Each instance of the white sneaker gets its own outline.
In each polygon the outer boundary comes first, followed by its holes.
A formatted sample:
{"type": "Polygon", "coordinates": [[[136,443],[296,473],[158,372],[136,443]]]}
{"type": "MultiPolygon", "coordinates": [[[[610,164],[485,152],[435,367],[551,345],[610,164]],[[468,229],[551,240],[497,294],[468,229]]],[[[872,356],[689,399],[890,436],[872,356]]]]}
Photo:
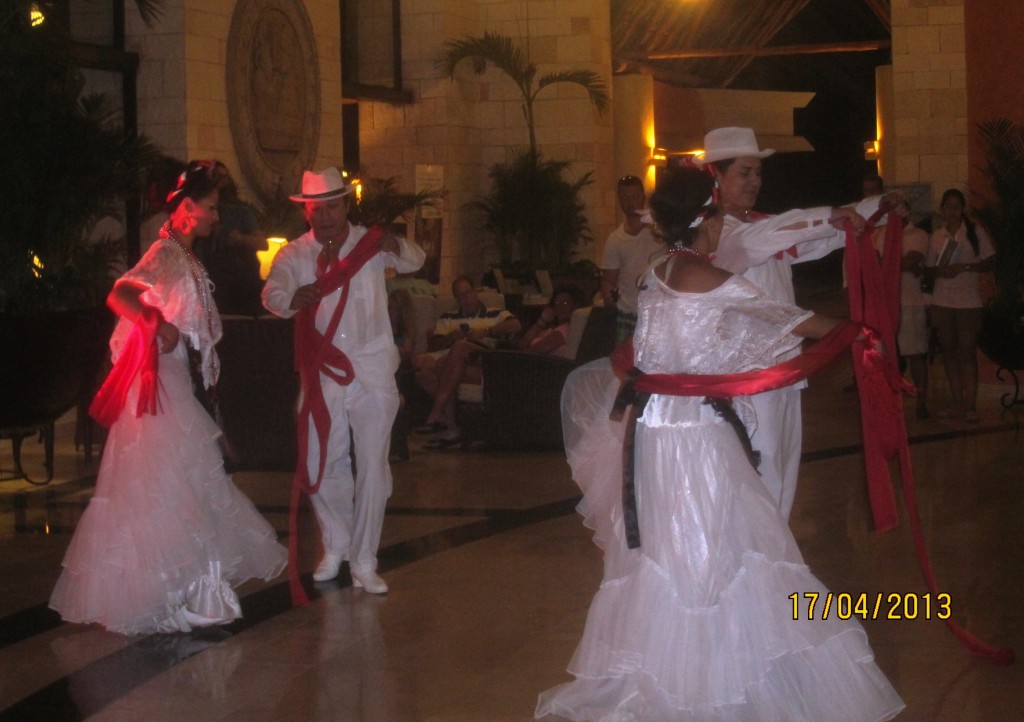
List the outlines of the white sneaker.
{"type": "Polygon", "coordinates": [[[367,592],[375,594],[384,594],[388,592],[389,588],[386,582],[374,571],[358,571],[354,569],[350,569],[354,587],[365,589],[367,592]]]}
{"type": "Polygon", "coordinates": [[[342,554],[325,553],[313,574],[313,580],[320,582],[333,579],[338,575],[340,565],[343,559],[342,554]]]}

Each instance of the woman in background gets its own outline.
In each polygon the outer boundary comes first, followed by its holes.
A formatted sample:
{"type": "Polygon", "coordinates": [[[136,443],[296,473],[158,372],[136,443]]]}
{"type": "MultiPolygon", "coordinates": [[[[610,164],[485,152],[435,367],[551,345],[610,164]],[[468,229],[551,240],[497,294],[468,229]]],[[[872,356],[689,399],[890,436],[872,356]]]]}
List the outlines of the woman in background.
{"type": "Polygon", "coordinates": [[[938,413],[939,418],[963,418],[970,422],[977,422],[979,418],[976,408],[978,378],[977,341],[981,328],[983,303],[979,286],[979,273],[993,270],[995,250],[986,232],[965,214],[966,200],[962,192],[954,188],[944,191],[941,202],[942,225],[931,235],[926,262],[926,271],[935,279],[929,316],[938,336],[953,406],[938,413]]]}

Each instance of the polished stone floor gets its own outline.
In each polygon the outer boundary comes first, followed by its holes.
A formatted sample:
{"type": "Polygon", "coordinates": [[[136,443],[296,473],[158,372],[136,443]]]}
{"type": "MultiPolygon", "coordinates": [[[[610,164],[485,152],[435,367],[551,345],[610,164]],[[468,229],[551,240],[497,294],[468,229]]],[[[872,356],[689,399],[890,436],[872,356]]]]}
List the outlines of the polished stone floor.
{"type": "MultiPolygon", "coordinates": [[[[353,590],[345,573],[336,582],[314,585],[308,575],[317,559],[314,524],[308,512],[303,518],[301,565],[314,598],[307,607],[290,608],[285,580],[243,587],[245,619],[223,629],[128,639],[96,628],[64,624],[45,607],[62,555],[89,495],[95,470],[71,444],[72,423],[58,424],[57,479],[47,487],[33,488],[22,481],[0,480],[0,720],[239,721],[332,720],[470,722],[529,720],[539,691],[570,678],[565,671],[600,577],[600,557],[574,510],[577,493],[563,456],[555,453],[492,453],[478,448],[437,452],[413,447],[411,460],[394,465],[395,489],[385,522],[380,567],[392,590],[384,597],[353,590]]],[[[983,360],[979,424],[908,418],[923,527],[941,590],[951,595],[954,618],[984,640],[1024,652],[1024,446],[1018,412],[1003,410],[998,400],[1009,389],[983,360]]],[[[821,373],[805,393],[805,457],[791,526],[813,571],[836,593],[920,595],[926,592],[907,525],[882,535],[871,531],[863,478],[857,397],[841,389],[850,379],[849,364],[838,362],[821,373]]],[[[1024,673],[1020,664],[996,667],[967,653],[941,621],[876,619],[864,622],[878,661],[908,705],[900,719],[924,722],[982,722],[1024,719],[1024,673]]],[[[237,473],[235,479],[283,536],[287,532],[288,473],[237,473]]],[[[945,389],[940,362],[932,365],[933,409],[941,408],[945,389]]],[[[26,441],[26,464],[40,463],[40,445],[26,441]]],[[[10,468],[10,441],[0,442],[0,467],[10,468]]]]}

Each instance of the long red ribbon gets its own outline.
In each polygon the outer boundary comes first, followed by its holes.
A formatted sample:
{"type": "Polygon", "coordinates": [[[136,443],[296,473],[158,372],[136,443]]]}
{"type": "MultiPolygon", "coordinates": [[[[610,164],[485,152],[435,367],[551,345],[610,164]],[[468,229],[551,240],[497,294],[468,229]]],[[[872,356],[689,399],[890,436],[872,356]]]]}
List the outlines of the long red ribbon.
{"type": "Polygon", "coordinates": [[[301,584],[298,566],[298,508],[302,493],[309,495],[317,493],[324,474],[331,423],[330,413],[323,394],[320,377],[321,372],[340,385],[349,385],[355,377],[351,362],[345,353],[334,345],[333,340],[347,304],[351,278],[372,258],[379,252],[379,240],[383,230],[375,226],[365,233],[345,258],[329,263],[323,253],[317,259],[319,278],[314,282],[322,298],[340,288],[341,294],[327,327],[323,333],[317,330],[315,323],[319,302],[301,309],[296,315],[294,334],[294,351],[301,389],[301,402],[296,418],[298,456],[292,489],[289,519],[289,580],[293,605],[307,605],[309,598],[301,584]],[[309,424],[311,419],[313,423],[319,449],[319,461],[316,479],[311,482],[308,466],[309,424]]]}
{"type": "MultiPolygon", "coordinates": [[[[904,502],[920,568],[927,587],[933,595],[939,593],[921,525],[908,439],[900,392],[915,392],[911,386],[885,388],[871,383],[870,371],[857,363],[855,358],[854,368],[862,407],[862,428],[870,498],[877,531],[884,531],[898,526],[899,518],[892,481],[889,477],[888,462],[898,456],[904,502]]],[[[859,238],[847,222],[846,267],[850,298],[851,317],[877,327],[889,352],[885,373],[890,376],[897,373],[896,336],[899,320],[899,297],[902,251],[902,224],[894,217],[886,226],[886,235],[881,266],[871,240],[873,225],[889,208],[881,206],[859,238]]],[[[1012,649],[996,647],[982,641],[949,618],[945,620],[952,632],[971,653],[997,664],[1010,664],[1016,659],[1012,649]]]]}
{"type": "Polygon", "coordinates": [[[126,402],[128,392],[136,376],[141,376],[139,399],[135,413],[138,418],[145,413],[156,415],[159,409],[158,384],[159,353],[156,341],[157,332],[164,319],[157,308],[143,305],[117,361],[91,403],[88,412],[103,427],[108,428],[117,420],[126,402]]]}

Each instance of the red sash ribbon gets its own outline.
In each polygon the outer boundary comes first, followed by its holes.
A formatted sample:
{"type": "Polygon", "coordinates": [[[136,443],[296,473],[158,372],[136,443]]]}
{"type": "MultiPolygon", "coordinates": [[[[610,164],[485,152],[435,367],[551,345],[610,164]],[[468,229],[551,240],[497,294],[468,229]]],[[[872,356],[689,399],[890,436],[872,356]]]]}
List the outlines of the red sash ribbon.
{"type": "Polygon", "coordinates": [[[103,427],[108,428],[117,420],[126,402],[128,392],[137,375],[141,377],[139,398],[135,414],[137,418],[146,413],[156,415],[159,410],[158,385],[159,352],[156,341],[157,331],[164,320],[159,310],[154,307],[143,305],[116,363],[89,406],[89,414],[103,427]]]}
{"type": "Polygon", "coordinates": [[[293,604],[300,605],[308,603],[309,599],[301,584],[298,569],[298,507],[302,492],[308,495],[317,493],[325,469],[328,441],[331,428],[331,417],[323,393],[320,377],[321,373],[340,385],[349,385],[355,377],[351,362],[345,353],[334,345],[333,340],[347,304],[351,278],[372,258],[379,252],[379,239],[384,231],[375,226],[367,231],[345,258],[329,263],[323,253],[317,258],[318,276],[315,284],[322,298],[340,288],[341,294],[327,327],[323,333],[317,330],[315,323],[319,302],[305,307],[297,312],[294,333],[294,353],[300,381],[301,401],[296,418],[298,457],[292,489],[289,522],[289,579],[293,604]],[[311,480],[308,465],[309,425],[312,421],[319,449],[319,463],[315,480],[311,480]]]}

